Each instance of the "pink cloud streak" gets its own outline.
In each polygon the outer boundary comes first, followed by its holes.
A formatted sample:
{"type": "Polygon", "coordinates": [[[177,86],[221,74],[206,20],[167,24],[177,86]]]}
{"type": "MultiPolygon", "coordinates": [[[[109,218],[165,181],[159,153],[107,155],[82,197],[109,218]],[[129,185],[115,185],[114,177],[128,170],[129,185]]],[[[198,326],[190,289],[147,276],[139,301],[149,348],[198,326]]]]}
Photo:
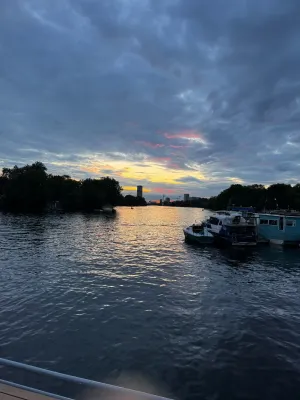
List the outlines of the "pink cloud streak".
{"type": "Polygon", "coordinates": [[[136,142],[146,147],[155,148],[161,148],[165,146],[164,144],[159,143],[155,143],[144,141],[138,141],[136,142]]]}
{"type": "Polygon", "coordinates": [[[162,194],[171,194],[176,193],[176,189],[170,189],[158,187],[153,189],[152,188],[152,192],[154,192],[162,194]]]}
{"type": "Polygon", "coordinates": [[[169,157],[152,157],[148,159],[151,161],[161,163],[165,163],[171,161],[171,158],[169,157]]]}
{"type": "Polygon", "coordinates": [[[199,133],[195,130],[185,130],[175,133],[171,133],[165,132],[164,135],[167,139],[200,139],[204,140],[204,137],[199,133]]]}
{"type": "Polygon", "coordinates": [[[169,145],[170,148],[179,149],[183,148],[187,148],[190,146],[186,145],[169,145]]]}
{"type": "Polygon", "coordinates": [[[168,168],[177,169],[179,170],[182,169],[180,165],[176,163],[168,163],[168,168]]]}

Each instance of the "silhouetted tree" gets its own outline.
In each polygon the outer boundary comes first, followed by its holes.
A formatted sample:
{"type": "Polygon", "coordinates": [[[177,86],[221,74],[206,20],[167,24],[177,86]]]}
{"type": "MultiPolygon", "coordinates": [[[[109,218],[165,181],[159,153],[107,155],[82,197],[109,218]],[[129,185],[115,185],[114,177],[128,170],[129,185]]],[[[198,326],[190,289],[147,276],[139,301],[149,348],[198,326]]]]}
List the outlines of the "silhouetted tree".
{"type": "Polygon", "coordinates": [[[60,207],[65,210],[71,211],[75,211],[81,209],[81,194],[80,192],[81,188],[81,184],[79,181],[73,180],[67,175],[60,176],[56,175],[48,175],[47,186],[47,198],[50,203],[54,202],[58,202],[60,207]]]}
{"type": "Polygon", "coordinates": [[[144,197],[138,197],[131,195],[126,195],[123,200],[123,203],[121,203],[125,206],[146,206],[147,204],[146,199],[145,201],[144,197]]]}
{"type": "Polygon", "coordinates": [[[287,184],[278,183],[276,184],[270,185],[267,190],[267,200],[268,208],[272,208],[276,209],[278,207],[284,209],[286,209],[293,205],[293,190],[292,186],[287,184]]]}
{"type": "Polygon", "coordinates": [[[100,185],[105,196],[104,195],[105,202],[114,206],[119,204],[121,200],[122,194],[121,196],[122,187],[120,186],[118,181],[113,178],[108,177],[104,177],[100,179],[100,185]]]}
{"type": "Polygon", "coordinates": [[[297,210],[300,210],[300,184],[296,184],[292,189],[292,201],[291,208],[293,208],[297,210]]]}
{"type": "Polygon", "coordinates": [[[293,187],[288,184],[277,183],[269,186],[268,188],[262,185],[257,185],[259,184],[245,186],[241,185],[232,185],[228,188],[222,191],[218,196],[212,197],[208,200],[208,208],[216,210],[217,209],[222,209],[226,208],[230,205],[242,206],[253,206],[259,211],[265,209],[274,209],[278,208],[285,209],[291,208],[300,209],[300,185],[298,184],[293,187]]]}
{"type": "Polygon", "coordinates": [[[3,195],[3,206],[12,210],[25,211],[38,211],[43,209],[46,204],[46,190],[47,174],[45,165],[39,162],[33,163],[35,164],[25,166],[20,168],[16,166],[12,168],[3,168],[2,178],[6,179],[5,189],[3,195]]]}
{"type": "Polygon", "coordinates": [[[90,211],[94,209],[99,208],[106,204],[114,206],[122,202],[121,188],[118,181],[109,177],[105,177],[98,179],[88,179],[81,181],[74,180],[67,175],[62,176],[47,174],[45,165],[39,162],[21,167],[15,166],[12,168],[3,168],[2,175],[0,178],[0,207],[12,211],[39,211],[44,210],[47,204],[58,203],[62,209],[69,211],[83,210],[90,211]]]}
{"type": "Polygon", "coordinates": [[[120,203],[121,199],[121,192],[122,188],[120,187],[119,182],[114,179],[109,177],[98,179],[87,179],[81,182],[81,194],[82,208],[88,211],[95,209],[100,208],[106,204],[114,206],[120,203]]]}

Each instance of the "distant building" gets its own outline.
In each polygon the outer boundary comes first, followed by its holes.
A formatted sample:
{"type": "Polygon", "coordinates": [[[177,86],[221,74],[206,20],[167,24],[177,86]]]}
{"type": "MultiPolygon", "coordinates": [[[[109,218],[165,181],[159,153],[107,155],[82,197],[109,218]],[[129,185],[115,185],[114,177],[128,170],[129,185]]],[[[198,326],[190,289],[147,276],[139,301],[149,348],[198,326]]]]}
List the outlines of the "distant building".
{"type": "Polygon", "coordinates": [[[189,194],[184,194],[184,202],[188,202],[189,200],[189,194]]]}
{"type": "Polygon", "coordinates": [[[165,199],[165,204],[169,204],[170,203],[170,199],[171,198],[167,197],[165,199]]]}
{"type": "Polygon", "coordinates": [[[138,187],[137,185],[137,197],[141,197],[139,198],[143,197],[143,186],[139,185],[138,187]]]}

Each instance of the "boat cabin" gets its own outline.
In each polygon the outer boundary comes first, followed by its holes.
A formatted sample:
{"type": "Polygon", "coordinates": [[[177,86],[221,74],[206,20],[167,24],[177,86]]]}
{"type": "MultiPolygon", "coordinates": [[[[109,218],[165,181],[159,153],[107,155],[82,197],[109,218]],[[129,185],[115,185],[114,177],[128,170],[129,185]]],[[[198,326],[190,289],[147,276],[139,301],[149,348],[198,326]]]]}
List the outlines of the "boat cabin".
{"type": "Polygon", "coordinates": [[[193,223],[192,228],[193,233],[202,233],[204,229],[204,224],[194,224],[193,223]]]}
{"type": "Polygon", "coordinates": [[[238,212],[218,211],[206,221],[207,228],[214,233],[219,233],[223,225],[228,226],[232,226],[236,231],[243,228],[252,227],[256,225],[255,218],[245,218],[238,212]]]}
{"type": "Polygon", "coordinates": [[[294,214],[275,214],[267,213],[265,214],[259,214],[258,235],[262,238],[271,242],[271,243],[284,245],[293,244],[297,245],[300,244],[300,215],[294,214]]]}
{"type": "Polygon", "coordinates": [[[215,233],[219,233],[220,229],[222,228],[223,222],[223,218],[217,216],[217,213],[216,215],[209,217],[209,218],[206,223],[207,228],[212,232],[215,233]]]}
{"type": "Polygon", "coordinates": [[[215,235],[219,239],[230,243],[236,245],[256,245],[256,221],[254,217],[249,218],[243,217],[240,212],[219,211],[212,216],[207,220],[206,224],[208,231],[215,235]]]}

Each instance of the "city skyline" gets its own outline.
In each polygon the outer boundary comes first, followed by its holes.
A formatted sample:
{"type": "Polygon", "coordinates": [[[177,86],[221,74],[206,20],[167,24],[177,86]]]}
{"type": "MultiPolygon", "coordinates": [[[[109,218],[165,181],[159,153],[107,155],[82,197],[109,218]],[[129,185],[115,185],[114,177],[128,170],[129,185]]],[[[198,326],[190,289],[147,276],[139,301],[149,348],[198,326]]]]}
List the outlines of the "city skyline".
{"type": "Polygon", "coordinates": [[[189,193],[187,195],[186,193],[182,195],[179,193],[175,193],[172,195],[167,195],[163,194],[159,197],[158,198],[151,196],[151,191],[149,196],[149,191],[142,185],[138,185],[134,187],[132,187],[128,194],[138,197],[144,197],[146,200],[159,202],[161,200],[169,202],[176,201],[184,201],[195,200],[200,198],[203,196],[194,196],[189,193]],[[146,195],[144,193],[145,191],[146,195]]]}
{"type": "Polygon", "coordinates": [[[107,1],[85,0],[63,0],[56,2],[48,0],[17,2],[5,0],[1,3],[0,26],[1,53],[0,90],[1,135],[0,167],[29,164],[37,160],[44,162],[51,174],[67,174],[76,179],[110,176],[118,180],[127,194],[139,184],[144,186],[144,197],[158,199],[163,195],[170,197],[192,192],[194,196],[210,197],[234,183],[249,184],[260,183],[267,185],[277,182],[294,183],[298,181],[300,138],[298,128],[300,116],[299,73],[300,2],[296,0],[281,1],[277,0],[229,0],[225,3],[220,0],[171,0],[161,1],[115,0],[107,1]]]}

